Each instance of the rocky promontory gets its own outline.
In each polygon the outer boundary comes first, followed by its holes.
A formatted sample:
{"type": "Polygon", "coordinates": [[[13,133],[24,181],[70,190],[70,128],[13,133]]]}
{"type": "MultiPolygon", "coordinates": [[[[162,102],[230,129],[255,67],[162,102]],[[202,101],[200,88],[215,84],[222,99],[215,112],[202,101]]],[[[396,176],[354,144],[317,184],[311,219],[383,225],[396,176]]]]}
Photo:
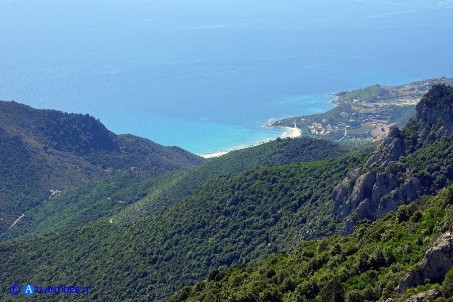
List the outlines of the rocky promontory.
{"type": "MultiPolygon", "coordinates": [[[[438,84],[453,85],[453,79],[447,78],[438,78],[410,83],[398,86],[373,85],[365,88],[336,93],[331,101],[336,106],[324,113],[294,117],[270,121],[267,126],[276,127],[295,127],[300,129],[302,136],[314,137],[340,141],[353,144],[370,141],[379,141],[385,139],[390,133],[392,126],[403,127],[414,114],[418,103],[431,87],[438,84]]],[[[421,113],[426,121],[431,121],[433,117],[439,116],[437,112],[426,111],[421,113]]]]}
{"type": "Polygon", "coordinates": [[[416,107],[417,114],[415,118],[409,121],[408,126],[401,131],[397,126],[391,129],[388,136],[377,150],[368,159],[364,167],[350,171],[346,176],[336,187],[333,192],[333,211],[334,215],[346,221],[345,233],[348,234],[352,232],[355,224],[359,221],[365,219],[374,220],[390,211],[395,211],[399,205],[406,204],[415,200],[425,193],[422,189],[421,180],[411,175],[401,164],[400,159],[414,152],[421,147],[432,143],[444,136],[453,132],[453,87],[440,84],[433,86],[416,107]]]}

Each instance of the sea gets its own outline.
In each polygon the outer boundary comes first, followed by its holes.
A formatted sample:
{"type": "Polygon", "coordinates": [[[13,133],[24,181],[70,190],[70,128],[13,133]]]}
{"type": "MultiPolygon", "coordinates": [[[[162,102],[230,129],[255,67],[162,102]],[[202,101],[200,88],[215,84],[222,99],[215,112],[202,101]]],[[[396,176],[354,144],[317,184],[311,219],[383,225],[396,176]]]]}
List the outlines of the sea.
{"type": "Polygon", "coordinates": [[[176,145],[198,154],[208,154],[256,144],[282,135],[285,130],[263,127],[269,119],[317,113],[331,109],[332,93],[378,84],[396,85],[428,78],[453,77],[453,0],[447,0],[199,0],[0,0],[0,100],[13,100],[39,108],[48,108],[77,113],[88,113],[98,118],[112,131],[142,136],[164,145],[176,145]]]}

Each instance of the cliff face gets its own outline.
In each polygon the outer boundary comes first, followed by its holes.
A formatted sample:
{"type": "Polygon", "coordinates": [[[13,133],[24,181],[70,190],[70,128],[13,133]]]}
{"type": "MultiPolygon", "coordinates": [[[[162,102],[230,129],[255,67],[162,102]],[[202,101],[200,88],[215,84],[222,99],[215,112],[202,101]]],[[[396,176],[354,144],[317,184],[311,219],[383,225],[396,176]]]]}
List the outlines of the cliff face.
{"type": "Polygon", "coordinates": [[[440,129],[441,127],[445,131],[453,131],[453,90],[451,87],[444,85],[436,85],[427,93],[422,101],[417,105],[416,110],[416,120],[427,125],[431,125],[438,124],[440,129]]]}
{"type": "Polygon", "coordinates": [[[374,154],[367,160],[367,168],[359,169],[349,172],[345,179],[337,185],[333,193],[333,198],[334,214],[343,219],[347,220],[345,233],[348,234],[352,232],[356,222],[363,219],[367,219],[374,220],[388,212],[396,210],[399,205],[410,202],[418,198],[422,192],[420,181],[416,177],[409,178],[404,181],[398,180],[397,175],[386,170],[392,170],[387,168],[398,164],[398,160],[406,154],[404,138],[401,132],[398,128],[393,128],[388,137],[374,154]]]}
{"type": "Polygon", "coordinates": [[[388,136],[381,146],[380,146],[379,150],[372,155],[367,162],[367,166],[372,166],[379,165],[383,166],[387,165],[390,161],[397,161],[401,156],[405,154],[406,150],[403,136],[399,128],[395,127],[390,130],[390,131],[388,136]]]}
{"type": "Polygon", "coordinates": [[[336,187],[333,193],[333,207],[334,215],[346,221],[345,234],[351,233],[356,223],[364,218],[374,220],[390,211],[396,210],[399,205],[408,203],[420,197],[423,192],[422,182],[417,178],[410,175],[405,169],[401,168],[400,159],[414,152],[420,148],[429,145],[442,137],[453,132],[453,88],[445,85],[435,85],[418,104],[416,117],[409,122],[407,127],[402,131],[398,128],[393,128],[378,150],[372,154],[366,163],[366,167],[350,171],[347,175],[336,187]]]}

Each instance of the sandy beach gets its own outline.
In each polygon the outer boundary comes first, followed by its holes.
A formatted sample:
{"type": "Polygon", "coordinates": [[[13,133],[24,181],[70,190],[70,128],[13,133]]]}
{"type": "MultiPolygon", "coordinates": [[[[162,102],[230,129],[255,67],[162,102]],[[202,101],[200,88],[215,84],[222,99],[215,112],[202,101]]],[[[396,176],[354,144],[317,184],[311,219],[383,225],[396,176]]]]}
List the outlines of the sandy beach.
{"type": "Polygon", "coordinates": [[[302,133],[301,129],[297,128],[295,124],[294,127],[283,127],[285,130],[286,131],[282,134],[281,138],[296,138],[301,136],[302,134],[302,133]]]}
{"type": "MultiPolygon", "coordinates": [[[[206,154],[200,155],[201,157],[206,158],[206,159],[219,157],[226,154],[232,151],[225,151],[221,152],[218,152],[206,154]]],[[[235,150],[237,150],[236,148],[235,150]]]]}
{"type": "MultiPolygon", "coordinates": [[[[226,151],[222,151],[211,153],[198,155],[200,156],[207,159],[219,157],[228,153],[232,151],[240,150],[256,146],[267,142],[272,141],[272,139],[268,139],[270,140],[259,142],[261,143],[252,144],[248,146],[239,147],[226,151]]],[[[280,127],[284,129],[285,129],[281,136],[278,137],[282,138],[295,138],[300,137],[302,133],[301,129],[297,128],[296,125],[293,127],[280,127]]]]}

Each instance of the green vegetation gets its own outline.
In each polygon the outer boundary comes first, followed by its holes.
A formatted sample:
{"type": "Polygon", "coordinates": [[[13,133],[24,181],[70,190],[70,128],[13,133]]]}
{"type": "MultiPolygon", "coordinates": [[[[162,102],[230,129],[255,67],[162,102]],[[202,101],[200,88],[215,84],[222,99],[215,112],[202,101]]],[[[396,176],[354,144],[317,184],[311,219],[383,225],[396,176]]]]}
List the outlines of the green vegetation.
{"type": "Polygon", "coordinates": [[[148,174],[138,170],[128,170],[130,171],[121,172],[104,180],[92,182],[79,186],[66,192],[62,192],[50,198],[44,203],[38,207],[26,212],[24,217],[15,226],[0,236],[1,240],[16,239],[21,237],[48,233],[52,231],[78,225],[99,219],[108,218],[113,222],[113,215],[121,211],[130,205],[140,200],[178,178],[183,172],[181,171],[150,176],[148,174]]]}
{"type": "Polygon", "coordinates": [[[425,194],[433,194],[453,181],[453,135],[445,136],[432,144],[420,149],[405,157],[401,158],[400,164],[391,165],[387,167],[387,171],[392,171],[397,175],[406,179],[413,177],[417,177],[420,181],[425,194]]]}
{"type": "Polygon", "coordinates": [[[47,197],[49,193],[42,185],[40,173],[42,172],[41,166],[44,162],[34,158],[33,153],[27,148],[26,143],[22,141],[20,137],[7,135],[4,130],[0,128],[0,187],[0,232],[8,228],[17,217],[21,214],[20,211],[36,205],[47,197]]]}
{"type": "Polygon", "coordinates": [[[288,253],[278,253],[255,265],[245,265],[229,268],[224,267],[211,271],[207,279],[198,283],[192,287],[183,287],[170,301],[344,301],[384,301],[390,297],[397,301],[404,301],[413,294],[432,288],[442,289],[445,298],[453,298],[452,284],[453,269],[448,273],[443,284],[427,280],[425,285],[410,290],[400,297],[395,290],[404,275],[416,267],[420,263],[425,252],[441,234],[450,230],[453,226],[453,187],[449,187],[434,197],[421,199],[409,205],[400,207],[397,213],[388,214],[374,223],[364,222],[358,226],[352,235],[345,237],[332,237],[310,241],[304,241],[294,250],[288,253]]]}
{"type": "Polygon", "coordinates": [[[146,216],[169,206],[177,203],[191,196],[205,184],[209,181],[223,175],[233,175],[259,167],[280,165],[320,160],[325,159],[341,157],[351,152],[365,153],[368,149],[354,149],[345,147],[325,140],[303,138],[299,139],[280,139],[250,148],[234,151],[218,158],[211,159],[203,165],[179,175],[179,177],[161,187],[156,190],[150,192],[144,199],[125,209],[116,216],[116,220],[125,222],[146,216]]]}
{"type": "MultiPolygon", "coordinates": [[[[25,215],[15,227],[4,234],[7,241],[0,242],[0,300],[8,299],[8,288],[11,284],[62,285],[69,284],[88,285],[92,288],[87,296],[70,296],[71,301],[158,301],[166,299],[178,290],[171,300],[182,301],[372,301],[391,297],[399,301],[417,292],[438,287],[451,300],[451,270],[443,280],[426,280],[424,284],[398,297],[394,289],[407,272],[418,268],[425,252],[441,234],[452,228],[453,202],[453,137],[447,100],[441,100],[433,106],[441,109],[422,116],[424,101],[417,108],[417,116],[400,134],[397,130],[382,147],[371,168],[381,174],[393,174],[399,185],[416,176],[421,187],[408,192],[439,195],[422,197],[373,223],[367,220],[357,221],[355,232],[348,237],[338,237],[349,221],[334,215],[333,190],[351,171],[368,172],[368,145],[353,150],[327,141],[312,139],[286,139],[231,153],[190,170],[174,171],[177,167],[169,165],[171,158],[159,151],[161,147],[132,136],[116,136],[120,151],[91,151],[82,157],[73,153],[49,148],[44,152],[36,137],[23,135],[10,129],[0,133],[7,148],[3,153],[7,163],[0,170],[3,174],[13,173],[12,181],[7,184],[35,193],[41,188],[44,159],[54,163],[57,155],[66,159],[57,171],[66,171],[63,166],[73,167],[74,174],[81,170],[76,164],[81,162],[94,169],[84,177],[93,181],[46,199],[25,215]],[[22,168],[10,149],[16,146],[20,159],[28,163],[23,167],[29,173],[26,184],[20,184],[21,172],[14,171],[14,167],[22,168]],[[120,171],[109,175],[105,170],[113,171],[118,162],[128,163],[120,171]],[[134,163],[149,156],[154,157],[137,168],[134,163]]],[[[379,202],[392,198],[393,206],[414,200],[416,196],[407,200],[389,189],[379,202]]],[[[346,184],[344,195],[359,193],[356,189],[346,184]]],[[[14,196],[14,191],[5,187],[5,196],[14,196]]],[[[189,163],[195,164],[198,158],[189,156],[189,163]]],[[[52,180],[54,168],[47,178],[52,180]]],[[[351,104],[341,104],[338,110],[351,104]]],[[[176,153],[185,151],[169,148],[176,153]]],[[[55,295],[55,300],[66,299],[55,295]]]]}
{"type": "MultiPolygon", "coordinates": [[[[108,130],[99,121],[88,115],[65,113],[53,110],[38,110],[18,103],[0,101],[0,178],[0,235],[7,230],[24,214],[28,216],[28,211],[33,211],[46,202],[53,191],[66,191],[86,183],[104,179],[122,170],[134,168],[150,174],[157,174],[194,167],[204,162],[201,158],[176,147],[164,147],[145,139],[135,137],[131,135],[116,135],[108,130]]],[[[85,211],[78,208],[79,213],[85,211]]],[[[99,214],[93,213],[93,217],[99,214]]]]}
{"type": "Polygon", "coordinates": [[[436,79],[424,80],[393,87],[380,85],[378,84],[359,89],[337,93],[335,103],[348,103],[356,101],[366,103],[399,103],[403,101],[420,99],[425,96],[426,92],[431,89],[432,86],[437,84],[452,85],[453,83],[453,79],[449,78],[440,78],[436,79]]]}
{"type": "Polygon", "coordinates": [[[21,134],[32,137],[42,144],[53,149],[84,155],[94,151],[109,151],[118,150],[118,145],[115,139],[115,135],[106,129],[100,122],[90,115],[74,114],[69,114],[54,110],[37,110],[25,105],[14,102],[0,102],[0,114],[5,118],[1,125],[7,129],[12,128],[21,132],[21,134]]]}
{"type": "Polygon", "coordinates": [[[423,98],[424,99],[424,103],[428,105],[429,106],[433,105],[442,104],[446,106],[451,106],[453,103],[453,91],[452,86],[446,85],[447,84],[443,84],[441,85],[436,85],[425,94],[423,98]]]}
{"type": "Polygon", "coordinates": [[[160,211],[171,205],[182,201],[190,197],[206,183],[222,175],[232,175],[264,165],[277,165],[344,156],[355,149],[343,147],[328,141],[311,139],[284,139],[271,142],[247,149],[235,151],[219,158],[211,159],[201,166],[190,170],[149,175],[145,171],[138,169],[131,169],[109,177],[103,180],[99,180],[82,185],[51,198],[40,206],[27,211],[21,221],[13,228],[0,236],[2,240],[32,235],[36,233],[44,233],[104,218],[110,219],[116,223],[128,223],[160,211]]]}
{"type": "Polygon", "coordinates": [[[344,103],[339,105],[324,113],[285,119],[274,122],[271,126],[282,126],[293,127],[295,123],[299,129],[301,129],[303,136],[312,137],[320,137],[320,135],[313,134],[310,128],[314,124],[318,123],[322,125],[324,130],[329,125],[334,128],[330,133],[323,136],[323,138],[334,140],[340,140],[344,135],[344,130],[354,112],[353,108],[350,104],[344,103]]]}
{"type": "Polygon", "coordinates": [[[338,94],[337,93],[337,97],[341,98],[342,100],[347,102],[351,102],[354,100],[365,101],[370,102],[374,102],[376,101],[378,96],[387,96],[390,94],[385,89],[383,86],[377,84],[362,89],[358,89],[347,92],[342,92],[338,94]]]}
{"type": "Polygon", "coordinates": [[[246,263],[295,246],[304,238],[311,238],[325,234],[333,234],[335,228],[329,204],[333,187],[351,168],[364,159],[355,155],[345,158],[273,167],[263,167],[233,176],[221,176],[205,185],[189,199],[129,225],[110,223],[107,219],[67,229],[48,235],[15,242],[5,242],[0,244],[2,288],[12,280],[19,283],[30,282],[35,284],[72,283],[82,282],[93,285],[93,291],[87,299],[95,300],[100,298],[111,301],[126,301],[130,297],[140,297],[145,300],[158,300],[166,297],[177,289],[206,276],[209,271],[222,265],[246,263]],[[34,263],[24,267],[23,263],[34,263]]]}
{"type": "Polygon", "coordinates": [[[394,124],[399,126],[403,126],[407,125],[408,121],[415,115],[416,109],[415,111],[416,106],[415,106],[407,105],[409,106],[404,106],[396,107],[392,108],[392,116],[390,116],[388,120],[389,124],[394,124]]]}
{"type": "Polygon", "coordinates": [[[418,102],[433,85],[440,83],[448,85],[453,85],[453,79],[445,78],[439,78],[440,79],[427,80],[416,82],[394,87],[375,85],[359,89],[337,93],[332,101],[336,107],[324,113],[297,117],[287,118],[273,122],[270,126],[283,127],[281,126],[292,127],[297,126],[302,132],[304,136],[315,137],[321,137],[332,140],[338,140],[342,139],[342,142],[348,144],[359,144],[370,140],[383,139],[381,128],[387,128],[392,125],[403,127],[414,114],[416,105],[418,102]]]}
{"type": "Polygon", "coordinates": [[[101,166],[105,169],[120,169],[133,166],[155,171],[163,171],[194,167],[202,162],[201,158],[177,147],[164,147],[146,139],[136,137],[132,135],[117,135],[108,130],[99,120],[87,114],[71,114],[53,110],[38,110],[25,105],[14,102],[6,102],[0,101],[0,126],[8,133],[18,134],[31,144],[43,148],[45,152],[51,149],[76,155],[88,161],[95,166],[101,166]]]}
{"type": "Polygon", "coordinates": [[[50,150],[43,152],[43,150],[30,144],[23,138],[17,135],[13,135],[0,128],[0,176],[1,180],[0,185],[0,233],[2,233],[11,226],[18,217],[27,211],[43,203],[51,194],[50,190],[55,189],[63,190],[65,189],[93,179],[99,179],[104,177],[108,174],[101,169],[91,165],[85,161],[79,159],[72,155],[50,150]]]}

